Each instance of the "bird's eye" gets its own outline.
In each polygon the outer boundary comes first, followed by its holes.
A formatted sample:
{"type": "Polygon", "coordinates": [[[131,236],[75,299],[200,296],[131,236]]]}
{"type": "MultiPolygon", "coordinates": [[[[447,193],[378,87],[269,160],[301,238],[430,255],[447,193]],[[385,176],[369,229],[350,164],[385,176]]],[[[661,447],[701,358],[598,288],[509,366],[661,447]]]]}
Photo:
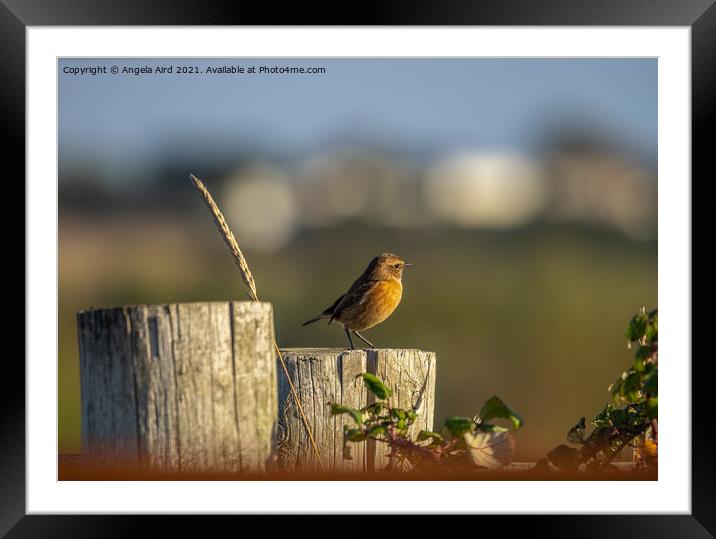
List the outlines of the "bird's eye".
{"type": "Polygon", "coordinates": [[[400,263],[396,263],[395,265],[394,263],[394,267],[397,269],[401,268],[400,267],[400,263]]]}

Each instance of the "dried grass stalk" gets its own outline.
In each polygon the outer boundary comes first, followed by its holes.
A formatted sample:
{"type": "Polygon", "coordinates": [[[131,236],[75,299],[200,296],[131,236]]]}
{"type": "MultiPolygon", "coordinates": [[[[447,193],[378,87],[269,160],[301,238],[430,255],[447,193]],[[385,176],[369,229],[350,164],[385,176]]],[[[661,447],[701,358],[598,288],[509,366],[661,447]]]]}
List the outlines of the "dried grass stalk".
{"type": "Polygon", "coordinates": [[[258,301],[258,297],[254,279],[247,262],[236,240],[223,215],[203,182],[190,173],[190,177],[199,191],[210,210],[211,211],[218,229],[229,248],[240,271],[242,278],[248,289],[248,295],[253,301],[258,301]]]}
{"type": "MultiPolygon", "coordinates": [[[[248,296],[255,301],[259,301],[254,279],[247,262],[237,242],[222,213],[210,193],[201,180],[192,174],[189,175],[191,179],[199,191],[211,212],[218,229],[232,253],[236,263],[239,268],[242,278],[248,289],[248,296]]],[[[322,469],[322,461],[310,427],[294,386],[289,374],[278,344],[274,337],[274,346],[293,395],[296,404],[301,416],[311,444],[318,461],[319,469],[322,469]]]]}

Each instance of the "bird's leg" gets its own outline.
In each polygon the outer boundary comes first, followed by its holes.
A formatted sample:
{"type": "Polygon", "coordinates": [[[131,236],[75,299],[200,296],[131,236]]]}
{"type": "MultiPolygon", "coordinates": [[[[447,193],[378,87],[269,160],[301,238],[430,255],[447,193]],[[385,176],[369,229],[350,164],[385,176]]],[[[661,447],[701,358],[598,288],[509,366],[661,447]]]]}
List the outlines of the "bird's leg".
{"type": "Polygon", "coordinates": [[[352,340],[349,330],[347,327],[344,327],[344,329],[349,341],[351,350],[355,349],[352,340]]]}
{"type": "Polygon", "coordinates": [[[362,336],[359,332],[354,330],[353,333],[367,344],[372,348],[376,348],[375,347],[372,343],[362,336]]]}

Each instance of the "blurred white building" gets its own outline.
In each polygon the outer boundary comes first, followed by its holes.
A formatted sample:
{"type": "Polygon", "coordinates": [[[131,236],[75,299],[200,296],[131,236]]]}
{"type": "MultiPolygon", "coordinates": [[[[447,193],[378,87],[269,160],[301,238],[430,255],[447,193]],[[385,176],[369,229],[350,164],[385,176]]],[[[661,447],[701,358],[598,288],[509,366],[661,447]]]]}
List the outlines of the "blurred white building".
{"type": "Polygon", "coordinates": [[[550,200],[546,215],[550,219],[565,221],[577,221],[600,224],[620,231],[636,239],[649,239],[655,237],[657,232],[657,180],[645,168],[620,156],[595,149],[563,150],[554,154],[546,163],[546,170],[550,192],[550,200]]]}
{"type": "Polygon", "coordinates": [[[527,158],[516,154],[471,152],[451,156],[431,167],[427,172],[423,187],[424,203],[431,215],[440,221],[466,227],[479,227],[494,228],[511,227],[528,222],[538,214],[545,202],[545,192],[540,167],[527,158]]]}
{"type": "Polygon", "coordinates": [[[336,226],[348,222],[368,223],[375,226],[420,227],[441,223],[466,228],[508,228],[526,225],[538,218],[567,222],[580,222],[613,228],[636,239],[655,238],[657,221],[657,181],[644,168],[615,154],[591,148],[558,150],[539,163],[527,156],[509,152],[466,152],[450,155],[421,169],[415,163],[378,154],[355,151],[344,151],[313,157],[297,165],[291,172],[274,164],[259,162],[237,168],[226,179],[222,204],[241,244],[255,250],[270,252],[281,248],[290,241],[298,227],[336,226]]]}

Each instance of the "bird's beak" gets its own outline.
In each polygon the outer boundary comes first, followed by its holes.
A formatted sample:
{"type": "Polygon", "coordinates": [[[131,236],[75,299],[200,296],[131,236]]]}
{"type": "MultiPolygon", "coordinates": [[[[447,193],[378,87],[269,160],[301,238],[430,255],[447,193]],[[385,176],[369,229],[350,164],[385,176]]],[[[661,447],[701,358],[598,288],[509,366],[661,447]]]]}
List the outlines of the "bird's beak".
{"type": "Polygon", "coordinates": [[[408,267],[414,265],[411,263],[404,263],[404,267],[408,267]]]}

